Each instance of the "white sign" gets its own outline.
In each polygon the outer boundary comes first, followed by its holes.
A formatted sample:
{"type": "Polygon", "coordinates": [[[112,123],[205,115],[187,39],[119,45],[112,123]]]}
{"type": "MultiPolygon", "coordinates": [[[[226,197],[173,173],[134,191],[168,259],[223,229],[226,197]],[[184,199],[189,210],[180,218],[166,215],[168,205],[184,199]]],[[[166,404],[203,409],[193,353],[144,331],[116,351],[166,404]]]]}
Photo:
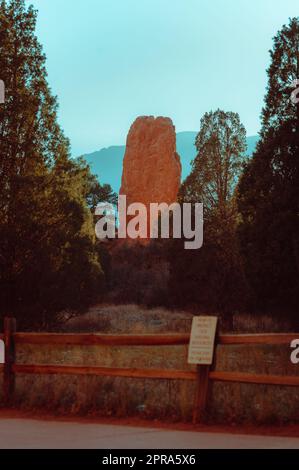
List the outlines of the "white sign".
{"type": "Polygon", "coordinates": [[[207,316],[197,316],[193,318],[190,340],[189,346],[188,361],[189,364],[212,365],[213,359],[214,347],[217,323],[217,317],[207,316]]]}

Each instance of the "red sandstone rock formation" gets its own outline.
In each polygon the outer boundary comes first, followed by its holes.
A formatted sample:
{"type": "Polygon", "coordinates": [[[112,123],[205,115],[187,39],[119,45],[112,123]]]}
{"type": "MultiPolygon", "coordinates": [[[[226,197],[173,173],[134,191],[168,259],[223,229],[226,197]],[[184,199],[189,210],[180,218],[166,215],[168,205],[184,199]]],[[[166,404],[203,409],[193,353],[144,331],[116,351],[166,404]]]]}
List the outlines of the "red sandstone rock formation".
{"type": "Polygon", "coordinates": [[[181,167],[180,158],[176,151],[176,137],[175,128],[170,118],[162,117],[145,116],[137,118],[131,127],[128,135],[125,155],[123,165],[122,186],[121,184],[120,195],[127,195],[127,205],[136,202],[141,202],[148,208],[150,203],[160,203],[164,202],[170,204],[176,202],[181,179],[181,167]]]}

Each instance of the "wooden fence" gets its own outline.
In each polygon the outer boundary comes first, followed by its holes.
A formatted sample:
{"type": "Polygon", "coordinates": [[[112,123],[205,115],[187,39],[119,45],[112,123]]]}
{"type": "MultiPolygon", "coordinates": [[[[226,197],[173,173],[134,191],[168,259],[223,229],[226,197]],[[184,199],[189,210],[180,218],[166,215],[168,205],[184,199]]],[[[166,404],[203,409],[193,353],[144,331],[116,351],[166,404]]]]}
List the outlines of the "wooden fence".
{"type": "MultiPolygon", "coordinates": [[[[28,374],[51,375],[55,374],[78,375],[106,376],[134,378],[180,380],[198,381],[194,410],[194,421],[201,417],[205,410],[209,384],[211,381],[234,382],[243,383],[288,386],[299,386],[299,376],[288,376],[257,374],[240,372],[216,371],[211,368],[198,367],[195,371],[167,369],[137,368],[112,368],[96,366],[17,364],[15,360],[15,354],[16,346],[20,344],[43,345],[64,345],[89,346],[93,345],[112,346],[164,346],[185,345],[189,344],[190,334],[157,334],[121,335],[99,334],[68,334],[46,333],[17,333],[16,328],[16,321],[12,318],[4,318],[4,333],[0,335],[0,339],[4,341],[5,347],[5,362],[0,368],[4,375],[3,379],[4,399],[7,404],[13,401],[16,374],[28,374]]],[[[280,334],[232,334],[218,335],[216,339],[216,345],[266,345],[289,345],[293,339],[299,338],[299,333],[284,333],[280,334]]]]}

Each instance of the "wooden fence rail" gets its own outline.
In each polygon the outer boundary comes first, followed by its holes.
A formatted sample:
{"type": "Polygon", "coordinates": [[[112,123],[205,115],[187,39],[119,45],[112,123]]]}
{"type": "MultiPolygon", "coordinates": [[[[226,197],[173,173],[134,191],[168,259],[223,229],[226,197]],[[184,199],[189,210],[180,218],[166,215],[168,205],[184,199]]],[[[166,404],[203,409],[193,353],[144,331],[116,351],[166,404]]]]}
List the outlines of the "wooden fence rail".
{"type": "MultiPolygon", "coordinates": [[[[15,344],[50,344],[77,345],[98,345],[121,346],[143,346],[184,345],[189,344],[190,334],[161,334],[157,335],[151,334],[127,335],[93,334],[75,334],[39,333],[14,333],[14,338],[15,344]]],[[[293,339],[299,338],[299,333],[272,333],[270,334],[231,334],[219,335],[217,339],[217,344],[225,345],[268,344],[272,345],[279,344],[290,344],[293,339]]],[[[0,339],[4,340],[4,335],[0,333],[0,339]]]]}
{"type": "MultiPolygon", "coordinates": [[[[4,376],[3,385],[5,402],[10,403],[13,399],[16,374],[27,374],[50,375],[62,374],[67,375],[86,375],[137,378],[198,381],[200,374],[195,370],[152,369],[144,368],[113,368],[93,366],[19,364],[15,364],[15,347],[20,344],[45,345],[64,345],[89,346],[93,345],[116,346],[164,346],[185,345],[189,343],[190,334],[128,335],[86,334],[27,333],[16,332],[16,324],[14,318],[5,318],[4,323],[4,334],[0,335],[0,339],[5,342],[5,363],[0,369],[4,376]]],[[[208,370],[207,374],[199,381],[196,402],[201,404],[201,412],[205,407],[206,403],[207,389],[210,381],[237,382],[241,383],[289,386],[299,386],[299,376],[284,376],[208,370]]],[[[289,345],[293,339],[299,338],[299,333],[283,333],[281,334],[236,334],[218,335],[215,345],[256,345],[260,344],[277,345],[289,345]]],[[[197,411],[194,416],[198,416],[197,411]]]]}

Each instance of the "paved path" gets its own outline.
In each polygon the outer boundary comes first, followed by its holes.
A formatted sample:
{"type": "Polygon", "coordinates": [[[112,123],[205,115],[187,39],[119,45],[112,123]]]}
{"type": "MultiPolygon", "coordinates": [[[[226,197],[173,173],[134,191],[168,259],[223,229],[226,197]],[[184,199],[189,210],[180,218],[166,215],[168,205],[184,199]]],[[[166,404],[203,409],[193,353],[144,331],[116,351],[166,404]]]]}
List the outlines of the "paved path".
{"type": "Polygon", "coordinates": [[[299,449],[299,438],[254,436],[214,433],[181,431],[101,424],[45,421],[22,419],[1,419],[0,420],[0,449],[29,448],[42,449],[46,448],[89,449],[136,449],[140,448],[151,449],[211,449],[216,448],[227,449],[251,449],[256,448],[299,449]]]}

